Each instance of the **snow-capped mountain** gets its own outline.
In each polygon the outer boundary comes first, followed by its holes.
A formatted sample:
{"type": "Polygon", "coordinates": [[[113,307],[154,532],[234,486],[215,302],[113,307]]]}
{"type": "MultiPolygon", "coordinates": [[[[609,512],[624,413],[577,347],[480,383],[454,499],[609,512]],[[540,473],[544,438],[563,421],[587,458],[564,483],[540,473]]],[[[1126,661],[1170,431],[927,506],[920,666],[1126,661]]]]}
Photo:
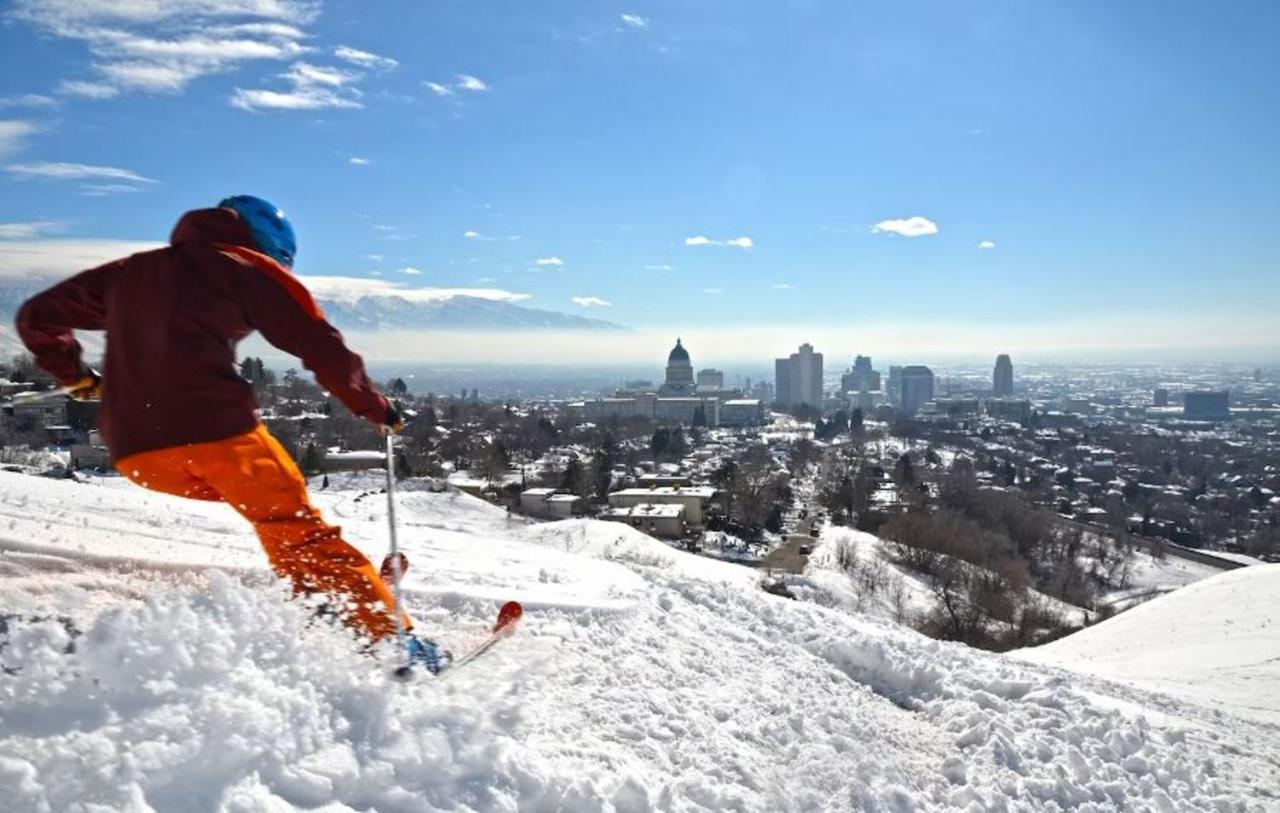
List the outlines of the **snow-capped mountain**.
{"type": "Polygon", "coordinates": [[[622,326],[606,321],[524,306],[503,300],[463,294],[455,294],[435,299],[416,301],[393,294],[368,295],[354,300],[330,297],[317,293],[316,299],[333,325],[343,330],[373,330],[386,329],[409,330],[620,330],[622,326]]]}

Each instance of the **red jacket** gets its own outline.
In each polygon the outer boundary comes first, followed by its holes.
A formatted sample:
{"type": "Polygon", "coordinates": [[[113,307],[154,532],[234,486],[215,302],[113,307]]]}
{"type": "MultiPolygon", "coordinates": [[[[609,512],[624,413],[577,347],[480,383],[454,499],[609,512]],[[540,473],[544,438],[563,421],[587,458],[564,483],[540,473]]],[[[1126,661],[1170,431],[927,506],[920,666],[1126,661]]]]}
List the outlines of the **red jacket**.
{"type": "Polygon", "coordinates": [[[144,451],[223,439],[251,430],[258,420],[251,386],[237,374],[235,344],[256,330],[278,348],[300,358],[319,383],[355,413],[376,423],[386,420],[389,406],[367,377],[361,358],[346,347],[341,334],[328,323],[304,286],[281,265],[254,250],[249,228],[230,209],[208,209],[186,212],[174,229],[169,247],[137,254],[81,273],[28,300],[17,313],[17,330],[39,365],[61,381],[70,383],[82,375],[81,349],[72,330],[105,330],[107,339],[99,428],[116,459],[144,451]]]}

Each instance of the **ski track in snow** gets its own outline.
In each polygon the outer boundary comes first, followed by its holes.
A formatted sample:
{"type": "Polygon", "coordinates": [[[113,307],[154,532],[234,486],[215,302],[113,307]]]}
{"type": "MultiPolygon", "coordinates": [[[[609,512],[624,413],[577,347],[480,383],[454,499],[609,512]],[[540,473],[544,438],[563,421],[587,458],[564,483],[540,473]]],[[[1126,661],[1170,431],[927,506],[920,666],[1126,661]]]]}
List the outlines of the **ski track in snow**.
{"type": "MultiPolygon", "coordinates": [[[[519,598],[528,611],[519,632],[475,665],[446,681],[399,684],[357,649],[346,631],[309,623],[309,612],[271,580],[249,527],[225,507],[153,495],[110,479],[79,485],[0,472],[0,612],[71,617],[83,631],[68,655],[68,631],[56,620],[15,625],[0,662],[17,673],[0,675],[0,811],[390,811],[547,811],[1280,810],[1280,727],[1125,683],[932,641],[874,617],[764,594],[752,570],[683,554],[621,525],[580,521],[530,525],[467,496],[408,488],[401,494],[402,541],[411,561],[405,589],[418,624],[458,649],[480,636],[502,599],[519,598]]],[[[375,561],[385,549],[385,501],[373,477],[340,477],[316,502],[375,561]]]]}

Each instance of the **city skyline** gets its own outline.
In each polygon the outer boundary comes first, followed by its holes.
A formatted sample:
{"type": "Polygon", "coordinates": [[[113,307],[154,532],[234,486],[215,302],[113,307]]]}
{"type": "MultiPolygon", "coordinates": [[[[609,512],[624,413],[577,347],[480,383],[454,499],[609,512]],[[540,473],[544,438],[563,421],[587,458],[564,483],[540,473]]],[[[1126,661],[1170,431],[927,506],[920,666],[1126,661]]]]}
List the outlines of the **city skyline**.
{"type": "MultiPolygon", "coordinates": [[[[496,10],[283,2],[243,15],[182,1],[128,16],[104,2],[65,4],[23,0],[4,13],[0,44],[24,68],[0,79],[0,277],[47,279],[163,240],[180,212],[240,191],[264,194],[287,209],[300,234],[298,273],[306,280],[459,292],[615,321],[633,331],[589,342],[602,362],[644,359],[653,336],[679,333],[707,348],[733,346],[742,358],[771,358],[801,343],[895,357],[1018,355],[1268,361],[1280,356],[1280,330],[1267,308],[1280,297],[1280,237],[1255,225],[1280,215],[1280,172],[1271,145],[1280,139],[1280,104],[1260,79],[1280,71],[1280,57],[1266,47],[1280,12],[1265,3],[1206,9],[1135,4],[976,10],[929,3],[921,14],[832,4],[786,7],[747,3],[730,19],[716,9],[669,4],[496,10]],[[862,305],[851,313],[830,303],[849,295],[862,305]]],[[[370,358],[443,355],[473,361],[574,357],[574,338],[540,335],[488,348],[482,336],[353,336],[370,358]]]]}

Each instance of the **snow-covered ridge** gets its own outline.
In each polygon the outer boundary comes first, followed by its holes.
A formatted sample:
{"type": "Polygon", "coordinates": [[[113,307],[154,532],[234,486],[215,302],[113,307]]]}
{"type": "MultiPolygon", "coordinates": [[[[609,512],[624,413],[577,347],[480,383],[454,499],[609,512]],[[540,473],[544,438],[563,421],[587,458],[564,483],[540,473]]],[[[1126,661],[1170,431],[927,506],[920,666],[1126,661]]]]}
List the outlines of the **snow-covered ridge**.
{"type": "MultiPolygon", "coordinates": [[[[309,614],[269,581],[249,529],[225,507],[148,494],[113,479],[82,485],[0,472],[0,609],[70,616],[84,631],[71,655],[60,622],[18,624],[0,663],[19,672],[0,676],[0,786],[9,810],[185,810],[237,811],[598,810],[1267,810],[1280,796],[1277,728],[1129,686],[932,641],[895,625],[840,609],[766,595],[747,568],[689,556],[621,525],[583,521],[531,525],[464,495],[409,489],[401,496],[402,542],[410,557],[409,602],[420,624],[454,647],[474,638],[503,598],[526,601],[525,627],[476,669],[441,683],[394,684],[338,630],[308,627],[309,614]]],[[[386,503],[373,478],[350,477],[316,499],[367,554],[382,555],[386,503]]]]}

